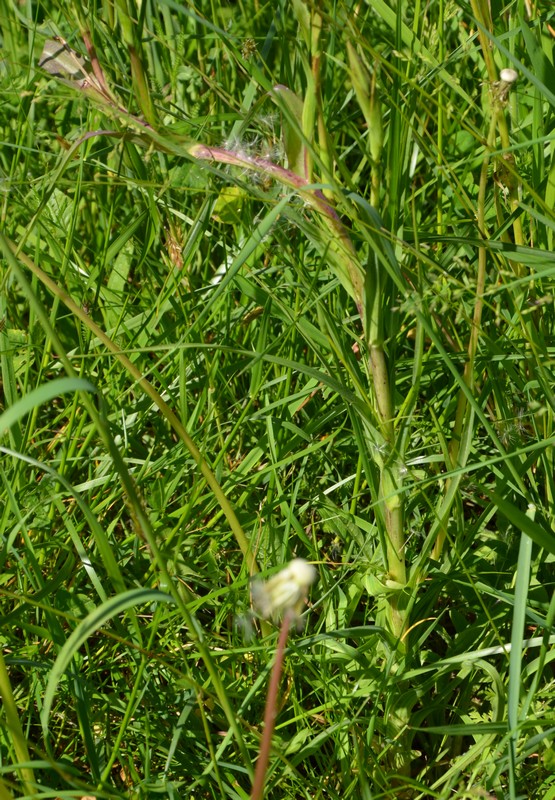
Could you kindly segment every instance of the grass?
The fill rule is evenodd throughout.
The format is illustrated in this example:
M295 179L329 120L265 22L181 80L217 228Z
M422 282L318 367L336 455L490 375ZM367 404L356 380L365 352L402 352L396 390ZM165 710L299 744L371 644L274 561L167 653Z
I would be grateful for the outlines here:
M491 14L485 3L373 4L241 3L32 3L1 2L1 224L0 361L3 401L0 431L2 652L0 659L0 800L18 797L249 798L261 747L266 694L275 655L284 661L279 697L273 679L270 698L278 704L264 793L267 798L555 798L553 690L555 517L553 352L555 255L554 68L555 13L547 6L511 3ZM255 572L268 577L293 558L307 558L319 571L301 627L278 645L279 627L252 615L249 584ZM516 83L499 79L506 68L516 69Z

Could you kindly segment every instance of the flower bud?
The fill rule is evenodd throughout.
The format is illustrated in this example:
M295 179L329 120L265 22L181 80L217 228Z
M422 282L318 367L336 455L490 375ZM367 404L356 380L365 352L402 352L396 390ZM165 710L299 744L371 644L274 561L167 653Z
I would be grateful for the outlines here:
M500 80L507 84L511 84L515 82L518 78L518 74L515 69L509 68L503 68L500 73Z

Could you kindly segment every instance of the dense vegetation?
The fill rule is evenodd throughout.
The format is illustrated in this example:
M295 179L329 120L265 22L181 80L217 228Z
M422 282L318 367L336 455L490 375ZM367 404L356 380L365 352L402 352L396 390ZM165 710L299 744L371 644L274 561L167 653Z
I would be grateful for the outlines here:
M255 572L267 578L294 558L308 559L319 572L300 628L289 635L265 791L266 798L555 798L554 623L555 211L555 11L548 2L452 2L253 0L37 2L1 0L1 362L1 656L0 800L18 797L248 798L260 745L265 698L280 626L253 614L249 586Z

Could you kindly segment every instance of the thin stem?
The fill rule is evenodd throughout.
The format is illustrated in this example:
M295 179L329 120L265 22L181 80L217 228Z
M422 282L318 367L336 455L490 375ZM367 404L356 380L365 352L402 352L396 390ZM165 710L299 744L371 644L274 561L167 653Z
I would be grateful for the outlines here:
M473 393L475 381L474 369L482 318L487 267L487 253L486 248L480 247L478 253L478 268L476 282L475 304L468 348L468 357L465 365L463 379L469 390ZM461 444L465 424L470 424L467 416L468 406L468 400L465 394L461 391L459 396L451 442L449 448L450 464L446 465L452 470L457 466L464 466L468 452L461 452ZM486 204L486 191L488 180L489 156L489 150L492 146L495 138L496 122L494 114L490 121L490 128L480 178L477 208L477 223L481 236L486 238L485 208ZM432 555L433 560L439 560L442 552L446 536L446 527L443 521L433 548ZM450 481L446 485L446 498L449 494Z
M471 0L472 11L478 23L478 32L482 53L488 74L488 78L492 89L492 116L496 121L499 133L501 148L507 151L505 165L510 173L514 173L514 156L509 152L510 144L509 131L505 111L505 103L496 92L497 72L493 55L493 26L490 9L486 0ZM509 173L508 180L508 194L511 211L513 215L519 206L518 185L518 176ZM515 242L518 245L524 244L524 239L521 220L519 216L515 215L512 225ZM522 275L522 270L519 264L512 264L518 277Z
M274 662L272 669L266 702L264 720L264 727L260 747L259 755L256 765L250 800L261 800L263 796L264 786L269 759L273 734L277 712L277 699L285 652L285 647L291 624L294 615L292 611L288 611L284 617L278 641Z
M438 93L437 120L437 163L438 171L437 188L436 225L438 237L444 235L443 210L443 172L444 122L445 100L441 82ZM439 12L438 19L438 26L439 30L444 30L444 1L440 0L438 7ZM444 37L439 37L439 48L438 59L439 63L444 63L445 59L445 41ZM437 258L441 253L441 243L438 243Z

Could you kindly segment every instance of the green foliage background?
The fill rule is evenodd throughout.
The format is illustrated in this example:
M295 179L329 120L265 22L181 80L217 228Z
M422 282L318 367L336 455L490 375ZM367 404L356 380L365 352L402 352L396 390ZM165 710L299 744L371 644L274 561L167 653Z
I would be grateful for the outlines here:
M319 568L304 628L291 637L267 785L267 798L554 798L553 625L554 492L553 439L555 13L548 3L486 3L279 2L6 2L0 2L1 371L1 659L0 800L17 796L248 798L277 631L252 617L248 581L256 569L268 575L294 557L307 558ZM58 36L67 43L64 72L39 67L43 47ZM374 354L383 359L390 398L383 402ZM500 83L499 71L516 68L516 84ZM194 145L216 148L208 159ZM75 53L89 60L80 73Z

